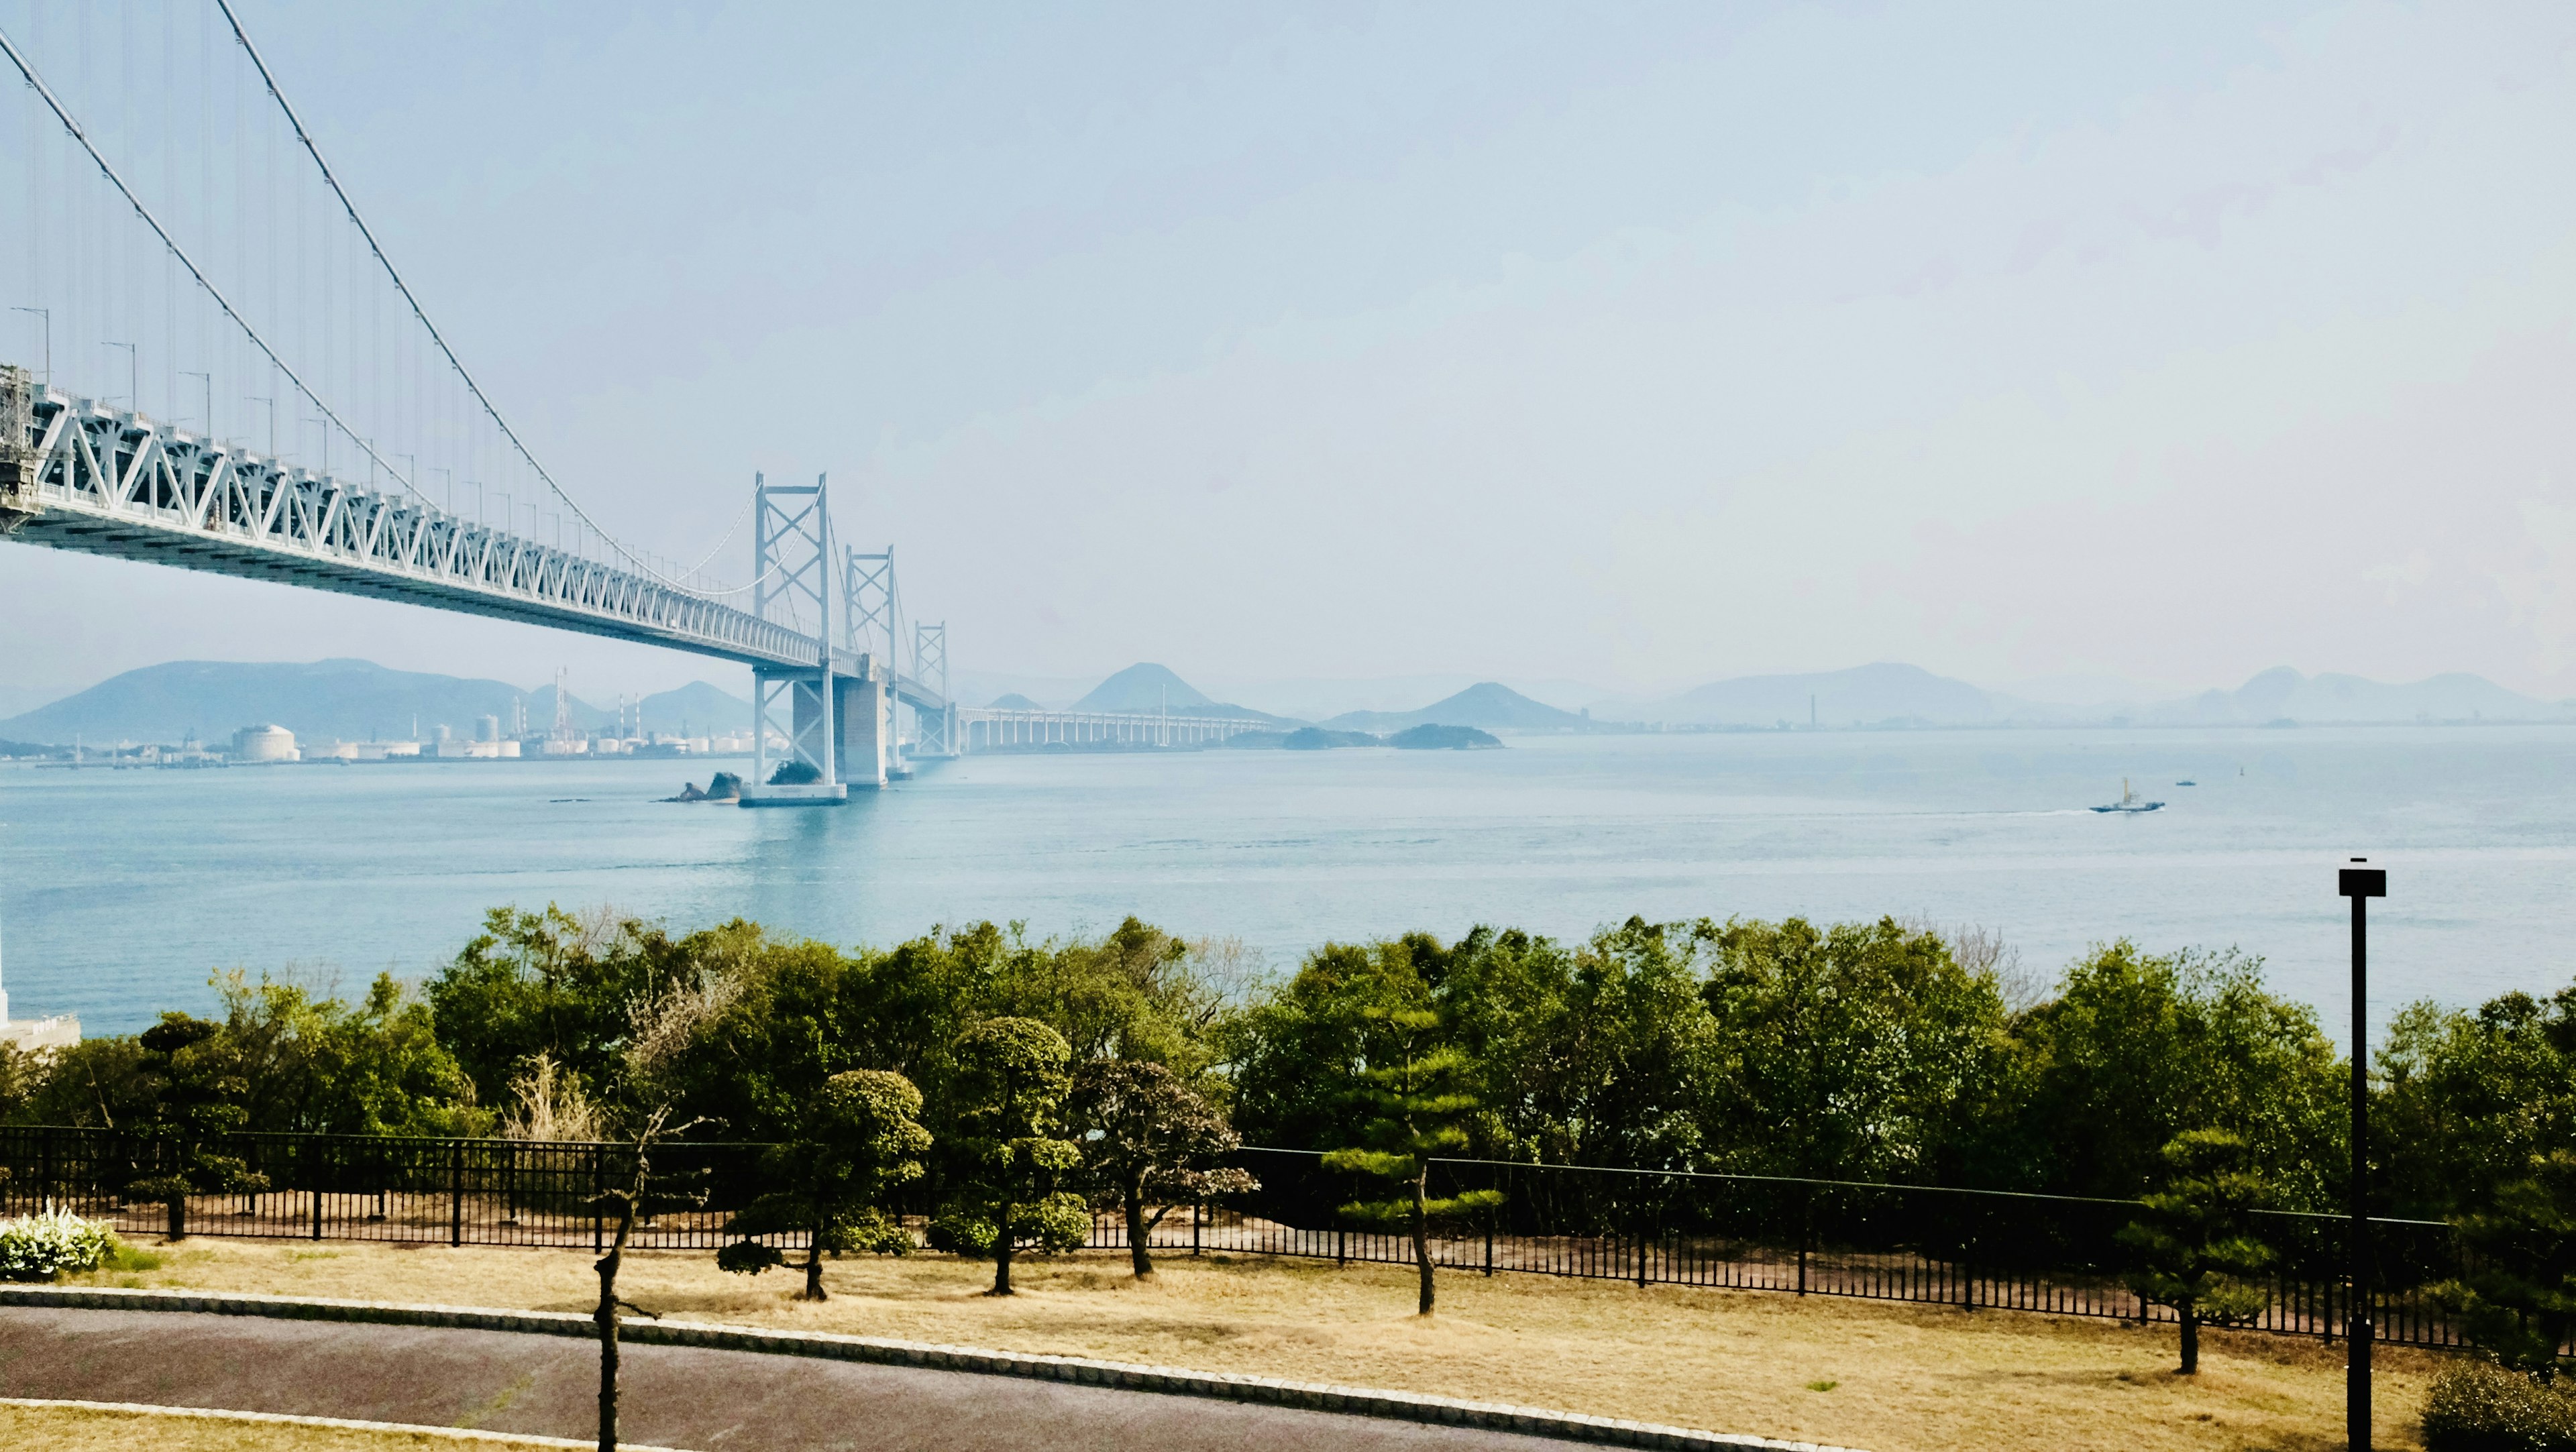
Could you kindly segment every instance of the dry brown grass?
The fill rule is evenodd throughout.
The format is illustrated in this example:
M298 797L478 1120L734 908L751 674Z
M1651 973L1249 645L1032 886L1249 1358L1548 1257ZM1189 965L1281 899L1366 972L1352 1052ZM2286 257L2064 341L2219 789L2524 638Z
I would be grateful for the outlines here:
M238 1421L166 1412L0 1405L0 1447L44 1449L48 1452L126 1452L147 1446L158 1452L413 1452L510 1452L548 1448L550 1444L463 1438L432 1431L401 1431L314 1427L283 1423Z
M1515 1275L1442 1274L1439 1314L1415 1318L1408 1268L1246 1258L1169 1256L1156 1283L1134 1284L1116 1253L1024 1262L1016 1298L987 1298L990 1267L937 1255L831 1262L823 1305L792 1301L795 1273L743 1278L717 1272L710 1252L632 1255L620 1289L647 1309L686 1319L802 1328L1394 1388L1901 1452L2117 1447L2126 1452L2213 1449L2341 1450L2343 1353L2304 1339L2240 1332L2207 1335L2198 1378L2174 1376L2175 1331L2079 1318ZM228 1241L199 1237L166 1249L158 1270L95 1278L104 1283L584 1312L597 1296L590 1255L573 1251ZM2378 1381L2382 1448L2415 1448L2415 1417L2438 1359L2427 1353L2382 1348Z

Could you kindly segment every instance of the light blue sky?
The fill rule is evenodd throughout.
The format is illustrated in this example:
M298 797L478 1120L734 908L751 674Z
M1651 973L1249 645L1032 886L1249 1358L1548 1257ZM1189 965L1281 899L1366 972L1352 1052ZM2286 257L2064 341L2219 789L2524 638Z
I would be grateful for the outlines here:
M2576 694L2576 162L2576 11L2564 6L1862 6L731 7L240 4L245 21L434 313L553 468L621 532L682 556L733 518L752 471L832 474L846 536L896 542L911 606L949 621L962 665L1077 676L1149 658L1217 678L1472 674L1575 679L1638 694L1734 674L1904 660L1989 683L2084 672L2197 688L2282 663L2400 679L2465 668L2544 695ZM0 673L51 686L162 658L369 656L390 665L540 681L564 661L600 695L734 670L537 631L5 548L0 613L35 626Z

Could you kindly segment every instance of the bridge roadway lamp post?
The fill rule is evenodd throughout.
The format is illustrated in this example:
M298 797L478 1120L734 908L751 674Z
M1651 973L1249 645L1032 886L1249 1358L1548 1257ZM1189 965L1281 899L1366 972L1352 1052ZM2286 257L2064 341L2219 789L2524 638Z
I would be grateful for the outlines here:
M17 305L11 311L33 314L41 320L43 339L42 348L45 379L44 386L50 391L51 379L50 350L50 308Z
M2372 1445L2372 1345L2375 1333L2370 1313L2373 1260L2367 1210L2368 1156L2366 978L2367 900L2387 896L2386 869L2367 866L2367 858L2354 857L2338 873L2339 894L2350 900L2352 1026L2350 1094L2351 1133L2349 1250L2351 1286L2347 1332L2347 1432L2350 1452L2368 1452Z
M130 411L139 413L139 350L134 342L102 341L102 347L125 349L129 355L129 385L128 406Z

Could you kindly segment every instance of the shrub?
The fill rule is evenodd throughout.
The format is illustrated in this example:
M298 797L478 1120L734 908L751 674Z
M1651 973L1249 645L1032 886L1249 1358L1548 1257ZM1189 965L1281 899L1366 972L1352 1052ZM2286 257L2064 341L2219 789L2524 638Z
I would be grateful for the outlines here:
M1014 1206L1015 1241L1019 1246L1053 1254L1068 1253L1085 1247L1093 1227L1088 1203L1078 1194L1055 1191L1034 1203ZM996 1237L994 1221L971 1210L953 1208L936 1217L927 1228L926 1239L931 1248L972 1259L990 1258L994 1253Z
M96 1269L118 1245L108 1225L64 1211L53 1211L0 1222L0 1281L45 1281L67 1272L80 1272Z
M2435 1379L2422 1418L2422 1436L2427 1452L2576 1452L2576 1396L2487 1360L2454 1363Z

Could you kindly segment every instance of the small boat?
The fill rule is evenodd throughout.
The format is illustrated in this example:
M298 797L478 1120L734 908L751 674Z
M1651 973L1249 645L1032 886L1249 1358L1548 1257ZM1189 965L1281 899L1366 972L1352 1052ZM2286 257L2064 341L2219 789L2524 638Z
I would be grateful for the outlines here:
M2159 801L2141 801L2131 789L2128 779L2123 778L2123 792L2119 802L2091 807L2096 813L2138 813L2151 812L2159 809L2165 804Z
M2179 780L2174 784L2179 787L2193 787L2197 785L2195 780L2187 779Z

